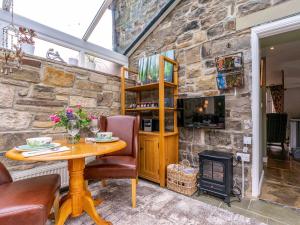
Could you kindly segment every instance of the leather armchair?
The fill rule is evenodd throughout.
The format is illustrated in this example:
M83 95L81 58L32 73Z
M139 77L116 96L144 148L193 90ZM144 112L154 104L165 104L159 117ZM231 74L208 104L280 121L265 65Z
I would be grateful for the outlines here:
M131 179L132 189L132 207L135 208L136 206L136 189L138 173L138 141L139 121L139 117L127 116L113 116L109 117L100 117L101 130L112 132L114 136L118 137L127 143L127 146L123 150L107 155L99 157L95 160L86 165L85 172L85 180L95 180L116 179Z
M4 165L0 163L0 225L44 225L47 220L53 204L55 200L58 202L60 183L60 179L59 175L49 175L22 180L13 182L11 177Z

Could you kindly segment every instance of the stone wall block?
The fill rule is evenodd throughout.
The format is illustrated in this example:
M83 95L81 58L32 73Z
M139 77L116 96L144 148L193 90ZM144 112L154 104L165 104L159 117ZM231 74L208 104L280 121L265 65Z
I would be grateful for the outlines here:
M113 102L113 93L111 92L105 92L103 93L98 95L97 101L97 105L100 106L108 106L108 107L112 106Z
M39 71L35 70L30 70L22 68L24 69L20 70L14 70L14 71L10 76L11 79L17 80L30 82L35 83L40 83L41 79L40 80L40 75Z
M8 78L0 78L0 82L4 84L7 84L15 86L25 87L29 87L31 84L27 82L23 81L16 80Z
M0 107L3 107L8 108L13 106L15 92L15 88L14 86L6 85L0 83Z
M89 76L89 80L93 82L104 84L108 83L108 81L107 77L102 75L96 74L92 74Z
M75 83L75 88L83 90L98 91L98 92L102 91L102 84L95 83L90 81L84 80L77 80Z
M24 144L27 138L37 137L40 134L37 132L23 132L19 133L15 132L0 132L0 151L6 151L11 149L16 146ZM20 162L13 161L17 164L18 162L20 167ZM12 167L7 167L10 168Z
M74 74L70 73L67 73L62 70L51 67L46 67L44 70L43 79L43 83L47 85L57 86L62 87L72 87L74 83L75 79L75 78Z
M190 48L184 51L184 57L185 55L184 59L186 63L186 64L190 64L195 63L200 61L200 46L195 46L197 47ZM177 58L178 60L178 57Z
M215 146L219 146L217 145L224 146L230 146L231 144L231 137L229 133L227 133L219 131L212 130L209 130L205 131L205 144Z
M88 98L79 96L70 96L70 106L74 106L81 105L83 107L89 108L93 108L97 107L97 100L92 98Z
M50 121L34 121L32 125L33 128L50 128L54 126L54 123Z
M55 99L54 88L55 87L40 85L34 85L31 89L30 93L30 97L35 98L45 99L49 99L53 100Z
M1 110L0 113L0 117L2 122L0 124L0 131L24 130L28 128L31 122L32 118L33 117L31 113L27 112L23 112L8 110Z
M201 65L200 63L193 63L195 64L187 65L186 69L187 77L188 78L194 78L202 76Z
M246 1L245 3L238 6L238 16L243 16L259 11L264 9L270 6L271 4L270 0L262 0L258 1L256 0L254 1Z
M16 104L21 105L35 106L42 107L63 107L67 105L67 102L63 101L51 100L41 100L31 99L27 99L23 98L25 99L18 99L16 100Z
M217 90L216 81L215 75L211 75L213 76L201 76L199 82L196 84L198 89L201 90L205 91L210 90Z

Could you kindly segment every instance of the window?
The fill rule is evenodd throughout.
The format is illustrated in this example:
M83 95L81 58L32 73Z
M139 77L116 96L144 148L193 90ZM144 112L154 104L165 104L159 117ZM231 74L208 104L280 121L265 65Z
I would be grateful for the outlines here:
M35 39L35 50L34 55L46 58L46 54L49 49L52 48L53 48L56 53L57 50L59 54L62 59L67 63L69 62L69 58L74 58L78 59L79 55L79 52L74 50L57 45L49 42L38 39Z
M92 33L88 40L88 42L90 42L108 49L112 50L113 46L112 39L112 29L113 27L112 22L113 24L112 15L112 10L108 9L107 9L101 19Z
M20 15L33 20L37 22L48 26L61 31L79 38L83 38L82 37L99 9L105 0L72 1L68 0L47 0L49 1L41 0L14 0L14 10L16 14Z

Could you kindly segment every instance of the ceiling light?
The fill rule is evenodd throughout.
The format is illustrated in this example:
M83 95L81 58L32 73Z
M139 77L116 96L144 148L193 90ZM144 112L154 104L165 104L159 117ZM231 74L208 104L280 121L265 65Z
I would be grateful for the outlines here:
M272 46L271 45L270 50L274 50L275 48L276 47Z

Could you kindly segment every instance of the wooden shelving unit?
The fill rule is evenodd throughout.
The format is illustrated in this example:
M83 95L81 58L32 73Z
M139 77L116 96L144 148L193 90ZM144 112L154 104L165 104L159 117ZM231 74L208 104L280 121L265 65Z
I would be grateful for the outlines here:
M160 184L160 186L165 186L166 182L166 166L172 163L178 163L178 138L177 115L176 106L172 107L165 107L165 92L166 88L171 88L173 91L173 101L175 106L177 101L178 91L178 72L179 66L177 62L164 56L160 56L159 63L159 82L143 85L130 87L126 87L125 80L125 74L128 72L133 72L129 69L124 67L121 68L121 113L124 115L130 113L134 113L141 116L143 112L158 112L159 124L159 131L155 132L151 132L139 131L139 176ZM142 101L140 93L145 91L158 91L158 99L159 107L139 108L126 108L126 92L136 92L136 102L139 103ZM164 81L165 67L165 62L173 63L173 83ZM165 131L165 113L167 112L173 113L173 131Z
M125 111L159 111L159 107L155 108L157 107L151 108L153 107L148 107L146 108L139 108L127 109L126 107ZM176 108L165 107L165 111L174 111L175 109Z

